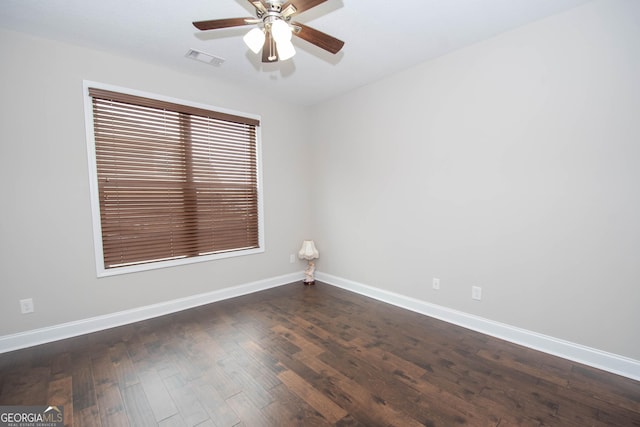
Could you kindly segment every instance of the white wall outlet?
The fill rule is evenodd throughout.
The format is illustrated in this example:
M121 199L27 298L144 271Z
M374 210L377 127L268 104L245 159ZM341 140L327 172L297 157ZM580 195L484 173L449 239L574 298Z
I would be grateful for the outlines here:
M24 314L33 313L34 311L34 306L33 299L29 298L27 299L23 299L19 301L21 310L21 313Z
M477 300L481 300L482 296L482 288L477 286L472 286L472 299Z
M295 254L290 254L289 262L293 264L294 262L295 264L296 259Z
M440 289L440 279L438 278L433 278L432 285L433 289L438 290Z

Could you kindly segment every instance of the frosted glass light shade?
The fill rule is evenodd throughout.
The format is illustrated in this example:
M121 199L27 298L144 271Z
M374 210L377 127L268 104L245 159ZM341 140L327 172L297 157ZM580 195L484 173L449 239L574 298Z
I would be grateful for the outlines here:
M319 257L319 251L315 248L314 240L304 240L301 248L297 255L301 259L311 260Z
M245 43L253 52L257 54L262 48L264 44L265 39L265 35L262 29L258 28L254 28L248 32L243 38Z
M275 41L279 43L291 40L292 36L291 30L288 24L284 21L280 19L276 19L271 25L271 33Z
M289 59L294 56L296 52L294 47L291 41L287 40L288 41L276 41L277 48L278 54L279 59L283 61Z

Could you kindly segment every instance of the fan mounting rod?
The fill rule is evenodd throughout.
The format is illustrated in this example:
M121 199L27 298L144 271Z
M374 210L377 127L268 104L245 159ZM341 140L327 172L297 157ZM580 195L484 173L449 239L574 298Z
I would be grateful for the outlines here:
M268 9L259 1L255 1L253 5L256 5L256 13L258 18L263 19L263 23L272 22L276 19L281 19L287 22L291 20L291 15L295 14L297 10L293 4L289 4L283 11L282 8L282 2L276 0L274 1L269 1L269 5Z

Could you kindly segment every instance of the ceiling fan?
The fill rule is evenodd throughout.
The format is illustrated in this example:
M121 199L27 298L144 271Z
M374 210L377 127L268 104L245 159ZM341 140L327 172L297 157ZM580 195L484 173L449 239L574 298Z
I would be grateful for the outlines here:
M344 42L327 34L298 22L291 22L292 17L327 1L326 0L248 0L255 8L257 17L219 19L193 22L194 26L202 31L248 25L259 25L247 33L243 39L252 51L257 54L262 48L262 62L267 63L276 62L280 60L287 60L295 55L295 50L291 41L292 34L333 54L339 52L343 46Z

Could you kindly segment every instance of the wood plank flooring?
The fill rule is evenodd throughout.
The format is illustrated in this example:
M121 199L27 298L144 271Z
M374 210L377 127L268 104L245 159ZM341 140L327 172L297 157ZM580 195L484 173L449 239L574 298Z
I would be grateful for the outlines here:
M310 288L296 283L134 324L0 355L0 405L65 405L65 425L84 426L424 426L640 426L640 383L632 380L521 347L320 283Z

